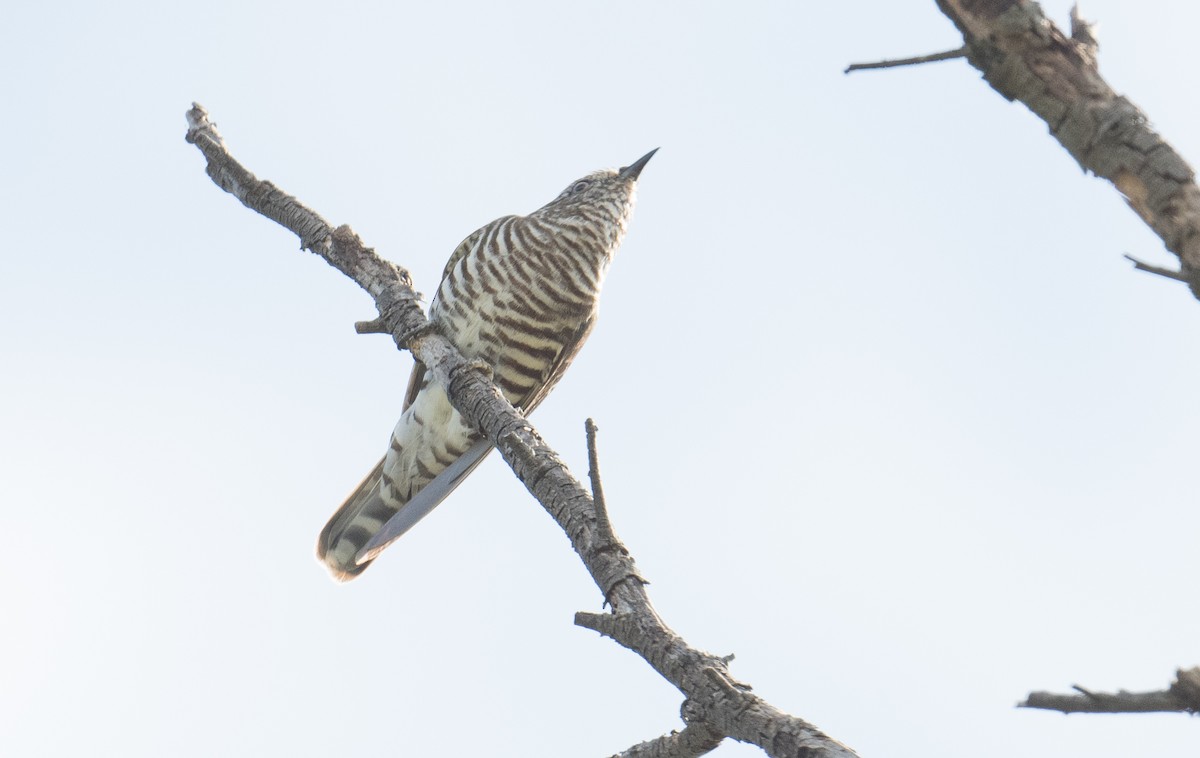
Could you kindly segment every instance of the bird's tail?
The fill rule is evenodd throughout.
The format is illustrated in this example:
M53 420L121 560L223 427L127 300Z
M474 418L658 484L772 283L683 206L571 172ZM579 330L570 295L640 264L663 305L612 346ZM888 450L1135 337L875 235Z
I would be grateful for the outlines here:
M490 450L490 445L475 443L477 437L453 409L441 389L431 389L419 394L413 404L407 407L393 431L389 451L342 504L323 529L318 540L317 554L336 580L344 582L354 578L365 570L370 560L357 561L364 548L388 524L379 544L373 545L372 558L435 507L467 476ZM402 510L405 516L390 525L389 520Z
M380 492L384 459L378 463L349 496L330 519L320 534L317 547L318 558L325 564L335 579L342 582L349 581L366 569L370 562L356 563L356 554L398 509L384 502Z

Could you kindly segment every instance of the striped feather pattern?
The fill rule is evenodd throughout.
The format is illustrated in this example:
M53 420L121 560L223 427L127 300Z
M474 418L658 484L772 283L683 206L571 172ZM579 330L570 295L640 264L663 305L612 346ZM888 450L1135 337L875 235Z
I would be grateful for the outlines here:
M451 256L430 309L430 319L467 358L482 360L492 368L494 380L510 402L529 413L538 405L562 375L592 330L605 273L624 235L635 200L636 179L649 156L622 170L600 170L574 182L554 200L528 216L505 216L468 235ZM426 376L422 365L416 364L405 409L394 430L386 454L329 521L318 540L318 555L338 581L347 581L362 572L370 562L356 565L355 555L390 517L471 446L478 436L453 409L443 389Z

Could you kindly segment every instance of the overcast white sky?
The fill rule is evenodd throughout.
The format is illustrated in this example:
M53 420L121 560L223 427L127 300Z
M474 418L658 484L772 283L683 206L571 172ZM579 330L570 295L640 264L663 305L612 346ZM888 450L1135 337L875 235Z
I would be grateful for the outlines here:
M1065 717L1012 708L1030 689L1157 689L1200 658L1200 605L1196 601L1196 430L1200 421L1200 305L1180 286L1131 271L1121 252L1168 263L1160 244L1106 184L1084 175L1026 108L1003 101L964 61L844 77L846 63L955 48L962 40L932 3L609 2L399 3L13 4L0 31L1 208L10 241L0 263L0 531L8 546L0 555L0 754L15 756L603 756L678 727L681 696L630 653L570 623L575 610L599 610L601 599L556 528L495 455L448 501L352 585L334 585L311 556L319 527L384 450L411 363L382 336L355 336L352 322L374 315L369 298L281 231L214 187L184 135L188 104L203 102L243 162L412 270L420 290L433 292L444 261L460 238L494 217L536 209L577 176L663 148L644 172L631 231L610 273L598 329L535 422L580 476L585 473L583 419L597 418L611 511L668 623L699 647L737 656L732 670L775 705L808 719L868 757L1196 756L1196 723L1182 716ZM1084 14L1101 22L1102 70L1187 157L1200 157L1196 8L1179 2L1090 0ZM727 742L716 756L757 755ZM1068 2L1045 6L1065 24Z

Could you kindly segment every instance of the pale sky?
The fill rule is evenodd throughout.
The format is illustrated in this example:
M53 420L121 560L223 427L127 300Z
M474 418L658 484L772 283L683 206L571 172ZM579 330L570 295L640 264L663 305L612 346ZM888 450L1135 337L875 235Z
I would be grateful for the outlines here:
M843 77L847 63L953 49L962 39L932 3L611 2L14 4L0 30L4 157L0 195L10 239L1 267L0 526L9 546L0 556L0 754L7 756L604 756L679 727L680 695L630 652L571 623L602 600L557 528L496 456L353 584L334 585L312 556L320 526L384 451L412 360L382 336L355 336L352 322L375 315L369 298L280 229L215 188L183 134L190 102L205 104L239 160L409 269L427 294L459 239L497 216L537 209L576 177L662 149L642 174L638 209L608 278L597 331L534 422L580 477L586 474L583 419L596 418L610 511L667 622L699 648L737 656L731 671L764 697L868 756L940 758L1193 757L1200 746L1195 723L1182 715L1069 717L1013 708L1032 689L1157 689L1200 658L1200 604L1196 604L1196 430L1200 421L1200 307L1183 286L1132 271L1121 253L1174 263L1110 186L1084 174L1025 107L1004 101L963 61ZM1200 161L1196 9L1182 2L1090 0L1083 12L1099 22L1102 71L1186 157ZM728 741L714 756L762 755ZM1064 25L1070 3L1053 1L1045 10Z

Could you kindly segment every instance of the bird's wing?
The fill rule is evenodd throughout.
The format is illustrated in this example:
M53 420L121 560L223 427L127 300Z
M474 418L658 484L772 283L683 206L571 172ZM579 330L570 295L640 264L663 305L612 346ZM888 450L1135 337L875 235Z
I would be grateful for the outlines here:
M564 343L562 348L547 369L544 380L535 386L525 397L514 403L525 415L529 415L545 398L559 381L580 350L595 325L595 315L593 312Z
M361 565L374 559L385 549L427 515L449 495L482 461L492 449L491 443L484 439L475 442L470 448L423 488L395 513L357 554L354 561Z
M355 560L358 565L369 562L431 512L476 468L493 448L490 441L482 439L477 441L462 455L413 496L411 500L398 510L356 555ZM594 314L586 319L564 344L562 348L547 369L544 380L515 404L526 414L532 413L558 382L590 334L595 322ZM422 386L425 375L425 366L419 362L414 365L405 399L405 409L409 406ZM462 243L447 267L448 272L455 262L473 243L470 237Z
M442 281L449 277L451 273L460 260L471 251L486 233L499 226L508 219L514 217L511 215L501 217L478 229L461 241L449 258L443 271Z
M483 235L495 224L509 217L504 217L492 223L478 229L460 242L450 257L443 271L442 279L445 280L451 273L459 261L473 249ZM426 366L417 359L410 374L402 408L402 412L412 405L420 391L425 386Z
M426 373L426 366L421 361L416 360L411 372L404 399L402 408L402 412L407 410L415 400L417 395L423 387Z
M460 457L424 487L387 522L356 555L356 563L360 565L372 560L434 509L476 468L493 448L490 441L483 439L477 441ZM545 380L517 403L526 414L531 413L560 379L578 352L594 325L594 316L587 319L565 344L547 370ZM424 366L418 363L413 370L406 407L420 386L424 372Z

